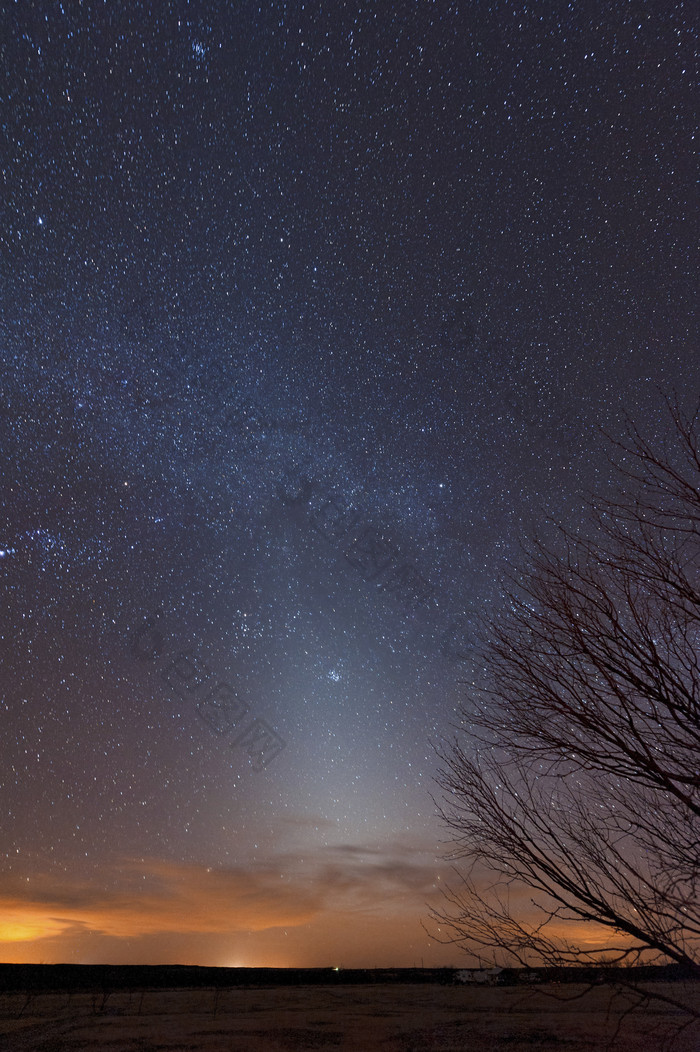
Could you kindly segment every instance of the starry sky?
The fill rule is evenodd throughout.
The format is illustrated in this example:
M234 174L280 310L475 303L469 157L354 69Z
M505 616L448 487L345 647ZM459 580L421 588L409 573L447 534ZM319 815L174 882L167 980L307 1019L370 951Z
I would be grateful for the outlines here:
M593 0L516 2L117 2L30 0L3 8L0 383L0 785L0 960L367 967L460 963L459 952L432 939L421 927L445 877L444 833L435 815L433 742L447 734L474 672L476 617L498 607L503 566L549 514L575 527L586 491L610 484L602 427L616 435L628 410L654 435L664 428L659 388L696 396L700 374L695 307L698 233L693 201L695 31L690 3Z

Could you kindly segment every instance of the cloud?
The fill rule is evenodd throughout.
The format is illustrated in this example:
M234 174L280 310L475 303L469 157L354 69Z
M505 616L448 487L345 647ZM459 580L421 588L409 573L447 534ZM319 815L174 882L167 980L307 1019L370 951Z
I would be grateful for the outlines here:
M429 919L428 903L445 907L439 889L459 884L451 867L436 862L430 843L412 844L398 840L381 845L346 842L317 847L309 858L292 851L280 851L264 860L231 867L213 867L163 859L114 859L88 875L53 870L47 865L40 871L0 874L0 958L9 961L73 961L85 963L167 963L299 967L342 963L347 967L410 965L423 958L432 965L459 963L462 952ZM610 936L595 926L573 921L555 932L590 948L608 943ZM533 909L529 889L511 887L511 906L519 905L534 921L542 918ZM492 875L483 879L484 888L493 880ZM430 934L420 927L426 921Z
M20 876L11 873L0 877L0 942L8 943L56 937L71 931L125 939L164 933L196 934L245 933L303 926L326 912L413 910L414 915L423 912L425 898L436 885L436 865L411 860L399 846L389 853L364 845L342 844L326 848L309 863L290 852L278 854L261 862L238 867L213 867L153 858L144 860L122 859L106 864L95 877L38 872Z

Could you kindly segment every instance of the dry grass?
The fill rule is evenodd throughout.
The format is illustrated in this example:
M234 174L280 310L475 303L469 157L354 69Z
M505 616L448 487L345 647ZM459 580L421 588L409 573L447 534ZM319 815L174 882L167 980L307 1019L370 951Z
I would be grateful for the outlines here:
M451 987L427 985L325 986L254 988L215 990L177 990L112 993L106 1000L87 994L40 994L28 1002L24 994L0 996L0 1052L202 1052L289 1052L300 1050L355 1052L533 1052L537 1050L569 1050L575 1052L604 1049L613 1036L620 1016L630 1002L626 995L612 995L609 988L597 987L572 1000L584 987L566 986L531 989ZM698 1052L700 1037L697 1027L672 1036L681 1017L671 1008L660 1005L631 1013L625 1019L615 1045L616 1052L656 1052L666 1046L676 1052ZM690 1004L697 997L698 985L663 987L664 991Z

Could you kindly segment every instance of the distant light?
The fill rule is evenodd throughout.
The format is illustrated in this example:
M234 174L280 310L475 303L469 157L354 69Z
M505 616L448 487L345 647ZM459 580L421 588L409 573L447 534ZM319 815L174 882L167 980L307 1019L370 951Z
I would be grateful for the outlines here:
M38 217L38 225L42 226L44 222L43 218L42 217Z

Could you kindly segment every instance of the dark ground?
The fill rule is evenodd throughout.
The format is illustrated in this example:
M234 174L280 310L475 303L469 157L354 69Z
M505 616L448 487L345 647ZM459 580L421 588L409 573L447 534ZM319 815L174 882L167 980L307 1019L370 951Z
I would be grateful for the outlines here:
M286 1052L292 1050L376 1052L528 1052L553 1049L580 1052L605 1049L614 1038L616 1052L653 1052L666 1048L675 1052L696 1052L700 1045L700 1027L681 1028L687 1017L680 1009L657 998L628 1012L637 1002L633 996L606 983L556 982L502 986L468 986L451 982L451 970L359 972L253 970L36 966L0 966L0 1052L181 1052ZM643 982L639 988L688 1005L698 1005L699 984L687 980Z

